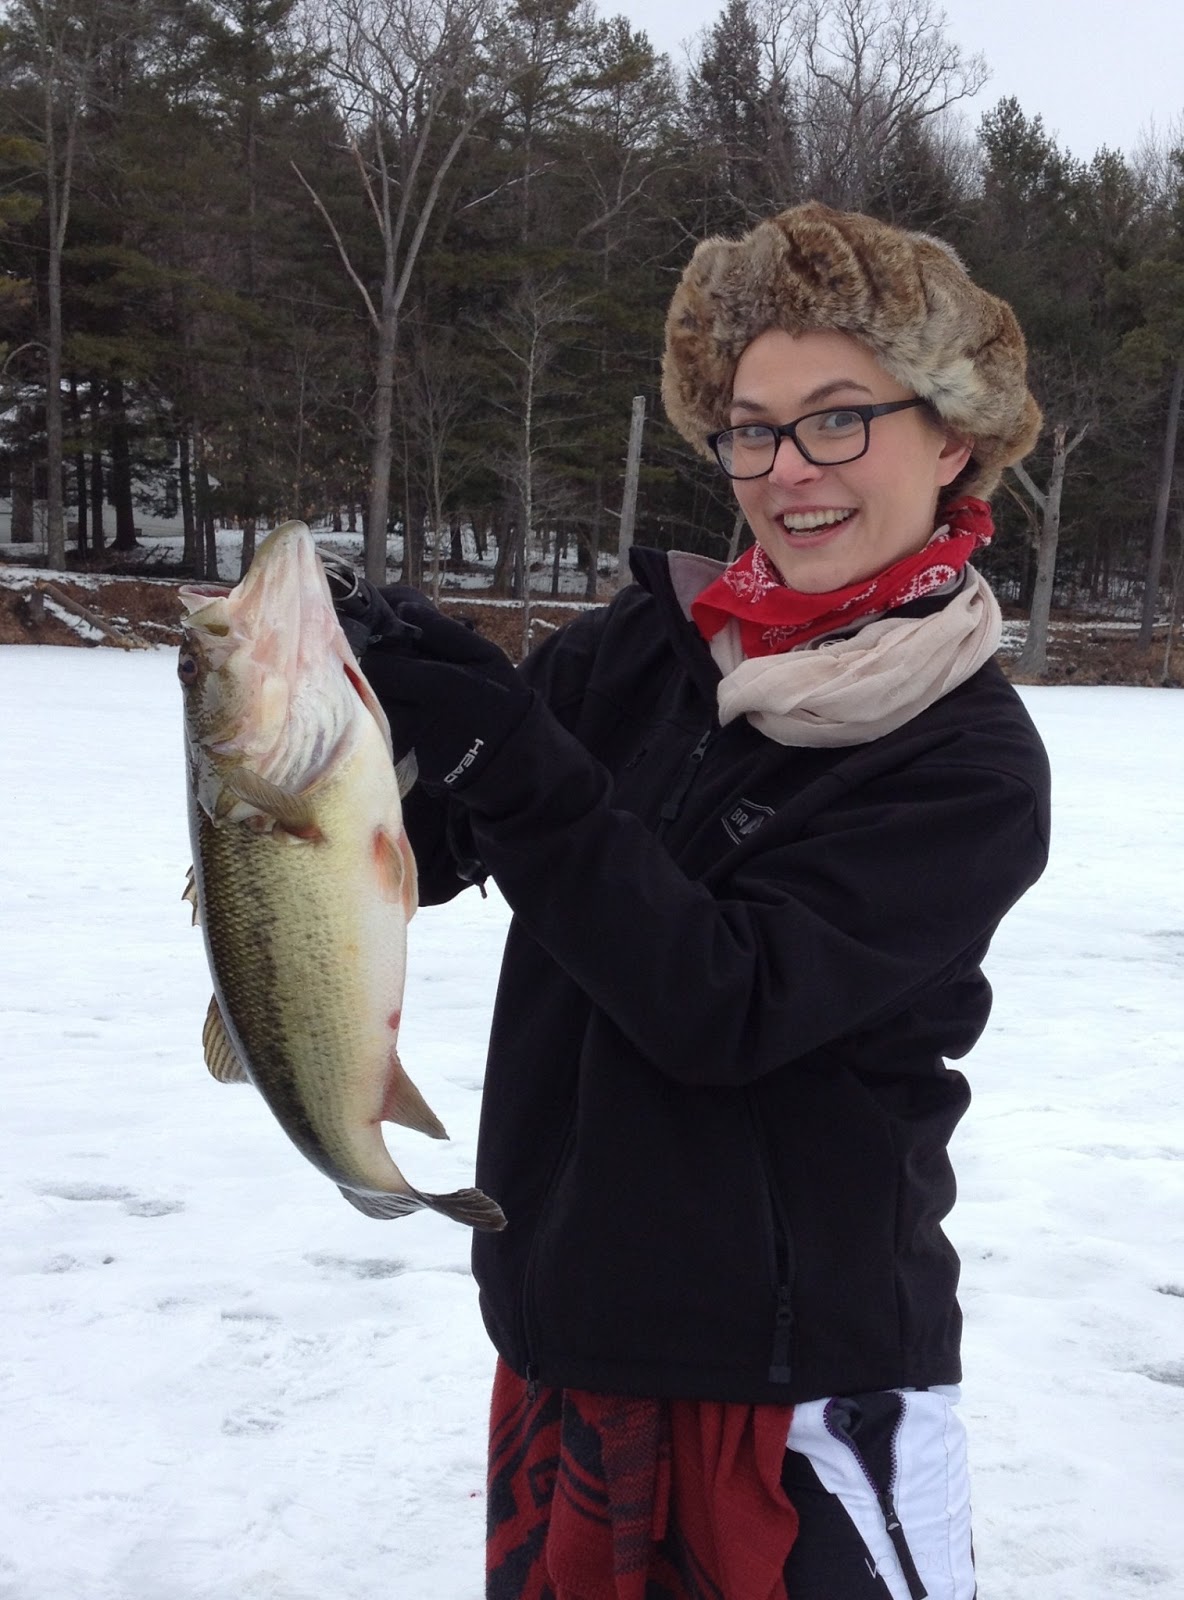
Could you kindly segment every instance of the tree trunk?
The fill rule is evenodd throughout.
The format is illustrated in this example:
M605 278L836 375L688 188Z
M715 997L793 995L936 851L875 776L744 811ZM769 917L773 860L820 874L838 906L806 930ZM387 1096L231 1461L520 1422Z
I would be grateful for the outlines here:
M111 385L111 498L115 513L115 537L113 548L118 551L130 551L136 548L135 517L132 490L129 436L122 379L114 379Z
M252 514L242 518L241 524L242 542L240 565L240 578L244 577L254 559L256 547L256 518Z
M1017 665L1018 670L1041 677L1046 670L1049 621L1054 585L1061 515L1061 504L1068 457L1085 436L1088 425L1084 426L1069 441L1067 423L1053 426L1053 454L1048 488L1042 494L1020 462L1011 468L1042 512L1042 522L1037 546L1028 631Z
M105 548L105 533L103 513L104 493L104 468L102 450L97 448L91 453L90 464L90 501L91 543L94 554L102 553Z
M449 526L450 538L450 550L449 565L455 570L459 570L464 564L464 554L461 521L459 516L453 516L450 520Z
M73 457L73 467L75 484L77 549L80 555L85 555L88 548L87 501L87 471L85 454L82 447L83 423L76 379L72 377L69 384L71 421L76 447Z
M365 576L372 584L381 585L386 581L387 547L387 529L389 517L394 395L394 376L398 324L397 311L387 307L385 295L380 333L373 412L373 437L368 521L365 542ZM405 547L410 534L410 527L404 529ZM409 565L405 548L404 566L406 571Z
M1184 354L1176 363L1170 395L1151 544L1148 560L1139 640L1140 648L1149 648L1158 604L1163 562L1167 518L1172 486L1182 395L1184 391Z
M62 242L55 209L50 214L50 243L47 267L48 331L46 403L47 523L47 564L51 570L64 571L66 566L62 484L63 462L62 353L63 334L62 325L61 264Z
M198 573L207 581L217 582L219 577L216 534L203 435L200 427L194 426L194 453L196 514L198 541Z
M11 538L13 543L28 544L34 543L34 499L33 466L29 458L17 458L11 464L12 486Z
M178 466L179 490L183 527L183 565L188 572L198 573L198 540L195 516L191 463L191 445L189 427L187 423L181 430L178 441Z

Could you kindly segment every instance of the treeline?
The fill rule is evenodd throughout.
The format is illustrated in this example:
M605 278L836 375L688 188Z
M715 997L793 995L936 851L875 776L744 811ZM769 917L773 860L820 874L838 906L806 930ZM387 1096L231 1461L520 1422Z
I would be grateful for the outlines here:
M597 553L615 547L632 397L648 399L635 538L726 555L738 529L727 486L664 425L657 396L664 308L695 242L811 197L942 235L983 283L1012 301L1031 342L1033 386L1048 419L1037 453L998 501L1003 533L988 559L993 578L1014 599L1045 604L1054 591L1061 602L1162 602L1175 548L1171 406L1184 374L1184 151L1151 142L1134 157L1103 149L1086 163L1061 148L1032 111L1003 100L971 131L957 107L984 83L986 64L961 52L924 0L730 0L681 72L623 17L601 18L586 0L11 0L0 9L0 426L15 503L46 497L51 564L64 565L67 527L83 552L135 542L134 478L184 515L187 563L207 569L217 519L235 518L248 533L285 516L355 520L366 529L368 570L382 570L387 529L405 531L406 577L423 581L426 550L459 557L462 525L497 555L498 581L509 592L564 548L578 550L594 585Z

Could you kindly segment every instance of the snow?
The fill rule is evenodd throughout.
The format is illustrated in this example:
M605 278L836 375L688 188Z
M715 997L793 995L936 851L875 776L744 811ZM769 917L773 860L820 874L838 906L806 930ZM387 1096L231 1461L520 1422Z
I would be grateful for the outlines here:
M0 825L7 846L0 989L7 1062L0 1153L0 1598L21 1600L479 1600L482 1590L484 1430L492 1359L478 1315L465 1230L429 1213L382 1224L360 1216L292 1149L249 1088L215 1084L201 1065L199 1036L209 990L200 938L180 897L188 859L174 653L13 647L0 650L0 698L6 730ZM1130 1600L1184 1594L1184 916L1184 697L1167 690L1056 688L1023 691L1051 749L1056 779L1056 844L1050 872L1006 922L988 963L997 996L992 1026L967 1065L977 1098L955 1141L961 1193L951 1229L965 1260L965 1414L970 1427L981 1591L990 1600ZM393 1129L390 1143L413 1181L441 1190L471 1182L483 1052L506 909L471 893L414 921L401 1048L411 1073L454 1136L445 1146Z

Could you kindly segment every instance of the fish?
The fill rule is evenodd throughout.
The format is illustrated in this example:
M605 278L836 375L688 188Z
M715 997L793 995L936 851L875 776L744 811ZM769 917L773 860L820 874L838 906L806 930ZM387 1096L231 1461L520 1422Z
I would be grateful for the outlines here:
M307 525L292 520L270 532L238 586L186 585L179 592L184 611L178 672L183 694L189 826L194 861L183 891L203 936L214 988L202 1033L205 1062L215 1080L253 1083L291 1141L361 1213L391 1219L425 1207L476 1229L498 1230L506 1223L498 1204L475 1187L444 1194L423 1193L406 1179L387 1148L381 1125L387 1120L443 1140L444 1128L402 1066L397 1049L406 968L407 926L417 907L416 865L403 823L401 800L414 780L413 761L394 765L388 722L339 626L324 570Z

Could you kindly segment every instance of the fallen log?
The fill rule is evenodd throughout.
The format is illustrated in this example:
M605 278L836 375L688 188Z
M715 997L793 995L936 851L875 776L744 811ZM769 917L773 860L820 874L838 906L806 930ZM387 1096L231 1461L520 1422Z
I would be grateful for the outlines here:
M149 644L133 631L122 633L114 628L96 612L71 596L56 583L50 580L39 580L35 587L58 605L87 622L101 633L112 643L123 649L148 649Z

